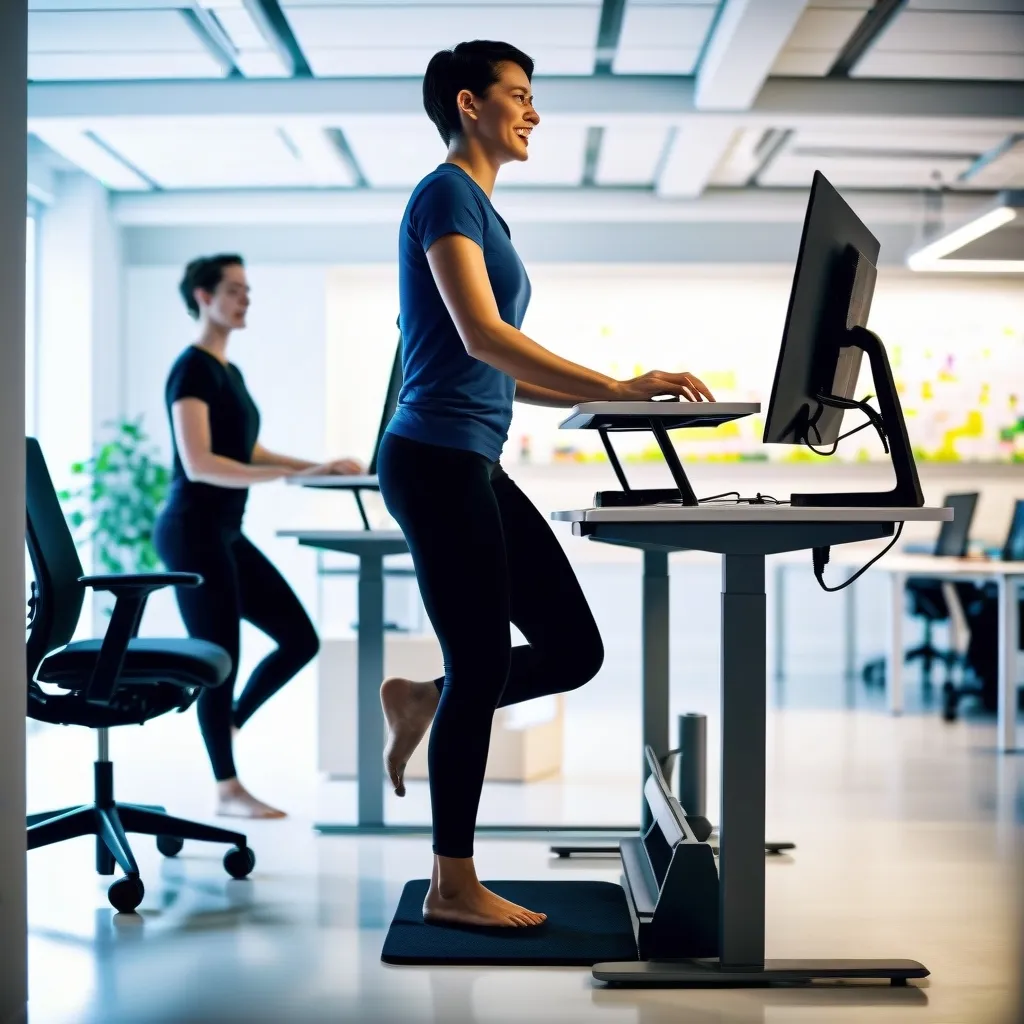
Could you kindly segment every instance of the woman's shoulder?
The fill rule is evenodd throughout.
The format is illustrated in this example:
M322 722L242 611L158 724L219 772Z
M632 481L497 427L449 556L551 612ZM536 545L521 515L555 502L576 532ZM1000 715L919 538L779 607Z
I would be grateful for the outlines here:
M425 204L460 205L471 203L477 206L483 206L477 187L465 172L451 164L443 164L421 179L411 194L408 207L410 211Z
M218 359L191 343L179 353L169 370L167 377L168 386L180 381L198 381L214 385L220 384L228 370Z

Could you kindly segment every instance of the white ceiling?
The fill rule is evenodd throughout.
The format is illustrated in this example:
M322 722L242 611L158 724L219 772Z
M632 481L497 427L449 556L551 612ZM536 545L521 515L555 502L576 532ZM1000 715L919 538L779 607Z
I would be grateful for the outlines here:
M503 170L502 184L520 188L596 186L649 188L659 195L668 164L674 181L691 161L704 171L684 174L689 186L803 188L819 168L839 187L887 190L928 188L938 180L953 187L986 190L1024 186L1024 147L1011 136L1021 128L949 126L936 118L909 132L879 116L876 127L854 131L822 113L809 128L805 117L794 130L784 112L770 118L739 111L710 131L679 134L674 116L636 107L616 117L562 119L544 112L545 76L581 79L601 71L652 81L662 76L698 76L712 36L719 45L728 22L722 0L625 0L615 49L601 49L602 0L277 0L290 39L278 37L253 0L30 0L29 78L34 82L114 81L204 79L278 79L292 76L291 44L315 78L418 78L433 52L465 38L509 38L535 59L541 126L532 139L530 160ZM33 129L50 147L116 190L319 188L408 188L445 156L436 131L423 115L378 115L373 82L365 86L365 109L357 115L319 111L316 118L163 117L157 105L149 118L101 118L33 123ZM916 78L945 83L970 78L1024 80L1024 0L908 0L852 69L851 79ZM786 41L784 27L770 52L753 54L771 75L809 79L825 77L874 5L874 0L809 0ZM586 178L589 129L600 129L591 179Z
M586 75L593 73L601 5L600 0L569 0L526 3L494 2L470 6L464 3L408 3L401 6L378 0L346 3L319 3L308 0L284 0L281 6L314 74L320 76L421 75L431 54L464 38L515 39L518 47L531 55L545 74Z
M612 67L614 72L620 74L668 74L689 75L693 73L719 6L715 0L627 0L618 45Z

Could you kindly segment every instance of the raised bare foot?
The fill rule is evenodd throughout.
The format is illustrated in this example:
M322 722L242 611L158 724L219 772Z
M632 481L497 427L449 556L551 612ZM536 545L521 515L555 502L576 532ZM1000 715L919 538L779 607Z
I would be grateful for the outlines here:
M285 812L262 802L249 793L236 778L218 783L218 800L216 813L220 816L253 819L279 819L287 816Z
M404 772L410 757L422 739L433 718L439 699L439 693L434 682L416 682L392 676L384 681L380 690L381 705L388 728L388 733L384 753L384 765L396 793L400 798L405 796Z
M545 914L533 912L498 896L480 883L476 883L448 896L442 892L439 886L431 885L423 905L424 921L431 924L452 924L482 927L529 927L541 924L547 919Z

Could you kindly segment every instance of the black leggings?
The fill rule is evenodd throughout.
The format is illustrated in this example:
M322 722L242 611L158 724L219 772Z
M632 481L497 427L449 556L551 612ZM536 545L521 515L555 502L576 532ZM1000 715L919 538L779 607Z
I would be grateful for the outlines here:
M386 433L378 457L379 483L387 508L400 525L411 551L421 596L443 653L445 673L427 752L435 854L463 859L472 856L475 824L484 776L494 709L531 699L575 689L595 677L605 656L598 629L570 564L545 520L500 466L473 452L424 444ZM516 625L528 642L523 646L511 647L510 622Z
M235 778L231 726L240 727L319 652L318 636L300 601L272 563L235 527L219 526L200 516L166 510L157 521L153 539L159 556L169 570L199 573L205 581L197 588L176 588L177 603L189 636L217 644L227 651L232 661L232 673L222 686L203 690L196 704L199 723L216 780ZM256 666L237 702L233 702L240 647L240 625L245 618L277 643L277 647Z

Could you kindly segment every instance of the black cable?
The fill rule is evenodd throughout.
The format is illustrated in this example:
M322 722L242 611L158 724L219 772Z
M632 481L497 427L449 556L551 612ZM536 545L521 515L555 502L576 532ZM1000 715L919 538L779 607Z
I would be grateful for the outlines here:
M866 422L838 436L829 451L821 451L812 444L806 436L803 443L815 453L826 458L836 453L839 442L870 426L874 427L881 441L885 454L890 453L884 421L880 413L868 404L873 396L869 395L859 401L821 395L817 413L808 425L808 430L814 432L818 444L822 444L820 433L817 428L817 423L826 405L846 410L859 410L868 418Z
M875 425L869 420L837 437L830 450L826 451L820 450L813 445L809 440L805 440L806 446L816 454L825 457L829 457L835 454L837 450L839 442L862 430ZM816 444L822 444L821 440L820 433L815 425L811 423L810 428L815 434L817 439ZM888 451L886 439L882 436L883 447Z
M835 592L845 588L857 580L865 572L889 551L896 543L901 535L904 524L900 522L890 543L852 576L843 583L837 586L831 587L825 584L823 578L824 569L829 560L830 546L812 548L812 562L814 574L821 588L827 592Z
M721 499L735 496L736 500L740 501L740 492L736 491L732 491L698 499L698 504L709 503Z

